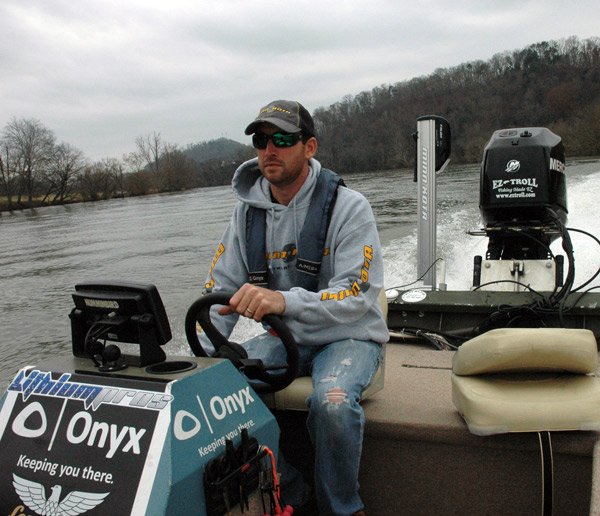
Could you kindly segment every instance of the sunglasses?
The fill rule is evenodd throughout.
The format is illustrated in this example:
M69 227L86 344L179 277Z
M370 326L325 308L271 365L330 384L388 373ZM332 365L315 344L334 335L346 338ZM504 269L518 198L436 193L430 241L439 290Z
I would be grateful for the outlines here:
M266 149L269 140L272 140L274 146L278 148L290 147L293 146L302 139L302 132L292 133L277 132L271 135L263 133L255 133L252 137L253 146L258 149Z

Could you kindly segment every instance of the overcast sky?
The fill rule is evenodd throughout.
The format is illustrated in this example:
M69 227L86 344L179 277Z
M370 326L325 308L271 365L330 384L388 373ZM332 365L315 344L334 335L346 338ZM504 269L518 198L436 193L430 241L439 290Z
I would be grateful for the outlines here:
M430 0L426 1L376 0L161 0L0 0L0 131L12 117L38 119L61 140L79 148L89 159L118 158L134 150L136 137L158 131L165 142L182 146L223 136L248 143L242 131L264 104L279 97L299 100L310 110L331 105L346 95L367 91L382 84L392 84L477 59L487 60L500 51L519 49L533 43L576 36L582 39L599 36L600 4L599 0Z

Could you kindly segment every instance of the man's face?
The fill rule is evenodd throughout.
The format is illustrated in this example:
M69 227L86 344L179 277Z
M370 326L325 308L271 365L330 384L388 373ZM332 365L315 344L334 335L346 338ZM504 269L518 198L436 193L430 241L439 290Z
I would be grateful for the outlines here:
M268 141L266 149L257 149L259 168L264 177L273 185L277 187L285 187L299 181L304 181L308 172L308 160L316 153L316 139L312 138L305 143L299 141L294 145L290 147L276 147L271 140ZM262 133L270 135L282 131L276 127L270 124L261 124L257 129L257 133Z

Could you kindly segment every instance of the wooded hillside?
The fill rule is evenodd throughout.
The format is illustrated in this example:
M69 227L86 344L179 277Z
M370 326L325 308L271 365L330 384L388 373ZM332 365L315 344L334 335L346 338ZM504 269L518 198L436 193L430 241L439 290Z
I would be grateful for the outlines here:
M476 162L481 159L483 148L494 130L510 127L537 126L547 127L562 137L568 156L600 155L600 38L581 40L573 37L566 40L536 43L524 49L497 54L487 61L468 62L455 67L436 70L430 75L391 85L382 85L370 91L347 97L332 106L316 110L314 114L320 133L319 160L339 173L400 168L412 165L414 160L414 145L411 134L416 130L416 118L425 115L441 115L449 121L452 135L452 159L454 163Z

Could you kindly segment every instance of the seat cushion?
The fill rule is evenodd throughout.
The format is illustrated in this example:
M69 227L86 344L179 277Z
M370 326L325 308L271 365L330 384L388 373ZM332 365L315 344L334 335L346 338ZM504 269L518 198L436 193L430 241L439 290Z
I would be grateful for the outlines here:
M526 374L503 374L472 376L464 376L452 375L452 399L455 406L464 419L471 433L478 435L486 435L511 432L557 431L578 430L600 430L600 381L596 376L573 374L552 374L528 373Z
M598 365L598 353L596 341L592 331L584 329L527 328L503 328L489 331L464 343L456 353L453 359L453 372L457 375L474 375L505 372L524 372L529 371L548 372L557 371L581 374L595 373Z

